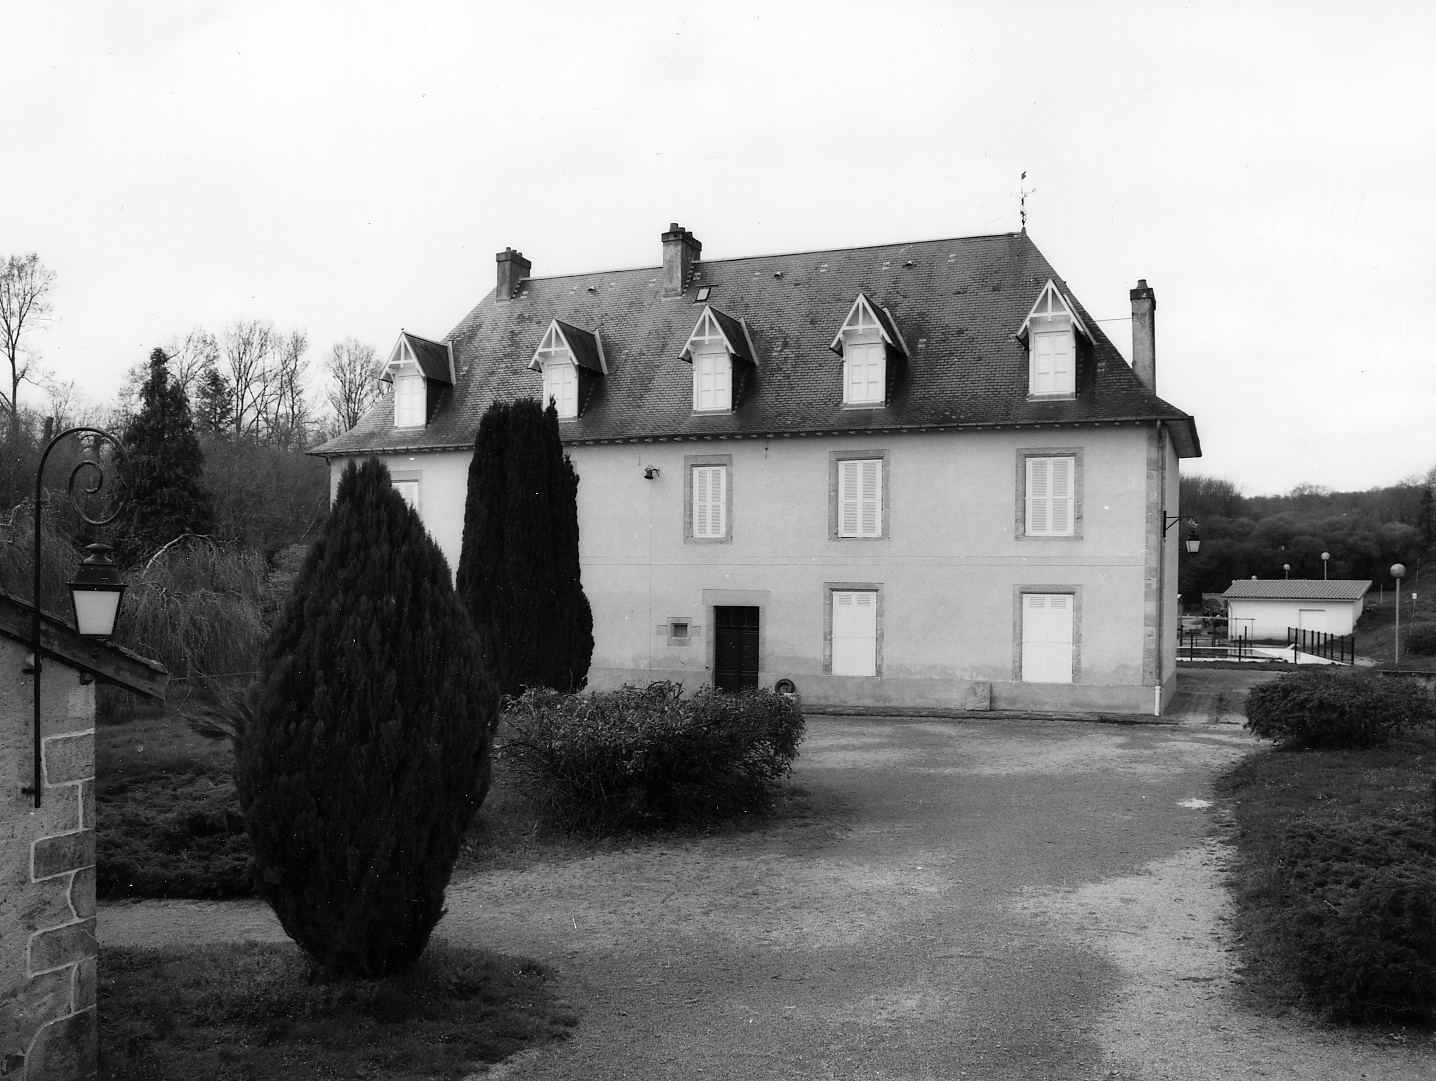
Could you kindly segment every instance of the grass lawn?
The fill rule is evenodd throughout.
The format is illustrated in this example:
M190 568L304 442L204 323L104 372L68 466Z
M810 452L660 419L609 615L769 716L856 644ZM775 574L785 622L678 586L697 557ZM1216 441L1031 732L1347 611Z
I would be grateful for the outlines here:
M1428 729L1377 748L1297 751L1269 750L1247 757L1218 782L1221 789L1236 800L1237 865L1232 876L1237 926L1242 936L1247 988L1269 1003L1300 1004L1336 1019L1374 1022L1400 1020L1429 1024L1436 1020L1436 826L1433 822L1433 784L1436 780L1436 735Z
M394 1081L460 1077L523 1049L566 1036L578 1020L570 1006L553 998L544 971L531 961L433 944L410 972L391 979L342 983L310 983L308 959L292 943L244 943L162 951L110 948L102 950L99 964L100 1078L104 1081L250 1081L298 1081L316 1078L383 1078Z

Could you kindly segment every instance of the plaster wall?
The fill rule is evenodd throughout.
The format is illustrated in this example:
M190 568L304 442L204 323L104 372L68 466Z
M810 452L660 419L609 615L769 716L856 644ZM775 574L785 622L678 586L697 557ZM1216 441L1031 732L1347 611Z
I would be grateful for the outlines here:
M28 650L8 638L0 638L0 795L0 1077L8 1081L65 1081L93 1077L96 1069L95 1018L96 960L95 919L94 686L56 660L46 660L42 685L42 756L45 782L41 807L20 790L32 784L33 677L22 672Z
M1339 635L1351 634L1360 613L1360 602L1321 600L1261 599L1233 599L1229 601L1229 624L1234 634L1239 634L1244 629L1255 639L1286 640L1288 628L1299 628Z
M584 585L594 611L596 646L590 682L595 688L670 677L692 688L712 681L714 606L749 603L760 609L760 684L791 677L811 704L963 707L972 689L990 687L992 709L1151 711L1170 695L1175 667L1177 528L1162 533L1162 514L1176 514L1177 459L1149 427L1095 428L672 442L571 447L577 471ZM1073 684L1042 684L1021 680L1020 594L1025 590L1073 593L1077 609ZM1022 536L1023 453L1075 453L1080 457L1076 538L1047 539ZM832 586L871 586L879 591L879 675L863 678L831 675L826 620ZM387 458L391 471L421 476L421 511L453 568L458 564L469 453L447 452ZM831 526L836 455L869 454L884 457L886 528L881 540L837 539ZM729 464L731 536L719 543L686 537L685 474L695 457ZM672 640L669 621L689 622L688 641Z

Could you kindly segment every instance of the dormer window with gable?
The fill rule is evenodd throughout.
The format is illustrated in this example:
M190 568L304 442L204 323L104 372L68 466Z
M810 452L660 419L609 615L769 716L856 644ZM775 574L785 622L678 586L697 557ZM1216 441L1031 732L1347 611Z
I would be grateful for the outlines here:
M1079 333L1090 341L1090 335L1080 318L1053 281L1048 280L1017 336L1027 346L1029 357L1029 397L1075 397L1078 350L1076 337Z
M454 382L453 360L449 344L436 342L402 331L384 367L383 379L393 384L393 420L395 428L416 428L426 426L443 394Z
M754 353L746 324L725 314L710 306L705 306L680 355L680 359L693 366L693 411L700 413L729 413L736 407L747 370L754 365Z
M577 419L594 389L595 377L607 374L601 342L597 335L555 319L550 324L528 366L542 374L542 401L545 406L552 400L560 420Z
M843 357L843 402L844 406L879 407L887 403L898 361L907 356L907 350L890 312L869 300L860 292L829 348Z

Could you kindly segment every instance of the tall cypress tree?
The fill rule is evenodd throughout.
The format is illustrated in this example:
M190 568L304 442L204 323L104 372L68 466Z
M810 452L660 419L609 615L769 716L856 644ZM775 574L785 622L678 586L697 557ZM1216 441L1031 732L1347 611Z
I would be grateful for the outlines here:
M150 354L149 373L141 391L141 406L121 434L130 465L125 491L128 497L116 535L121 562L134 563L185 532L206 533L212 528L213 512L209 495L202 487L203 458L184 388L170 379L165 351L157 348Z
M556 411L525 398L513 403L493 403L481 420L469 473L463 540L457 579L458 591L473 618L483 654L503 694L519 694L526 687L548 687L568 693L580 689L586 680L593 647L591 610L581 585L577 512L577 474L563 452Z
M374 458L345 468L325 530L303 566L264 651L253 719L238 736L236 783L258 869L257 887L288 933L328 974L375 977L404 968L420 956L443 910L444 893L467 826L484 796L497 703L467 615L454 592L447 563L416 514L393 489L386 468Z

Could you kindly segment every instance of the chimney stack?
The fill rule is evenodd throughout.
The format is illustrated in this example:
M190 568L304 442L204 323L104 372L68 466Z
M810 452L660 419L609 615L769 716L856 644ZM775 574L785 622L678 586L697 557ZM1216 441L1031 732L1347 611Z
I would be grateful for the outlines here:
M1156 305L1154 292L1148 285L1146 279L1140 279L1136 287L1130 291L1132 318L1132 368L1137 377L1150 392L1156 394L1155 375L1155 311Z
M495 298L497 303L507 303L513 298L522 282L529 277L532 264L519 252L509 247L496 255L497 269L497 278Z
M674 297L683 295L690 277L693 265L701 255L702 245L688 230L675 223L671 223L668 231L662 234L663 250L662 285L662 296Z

